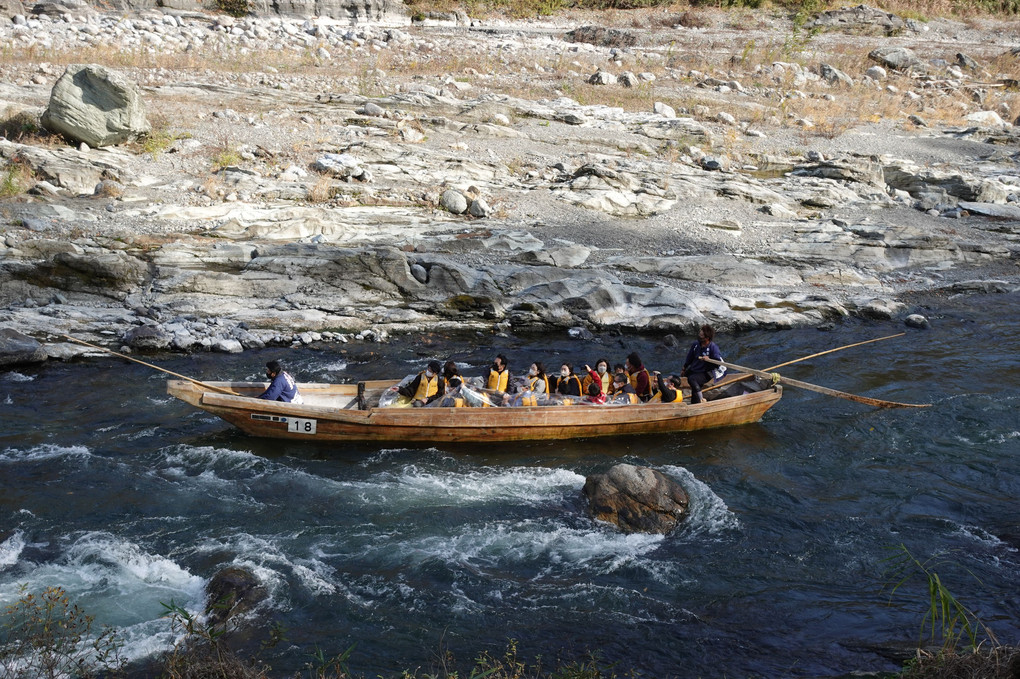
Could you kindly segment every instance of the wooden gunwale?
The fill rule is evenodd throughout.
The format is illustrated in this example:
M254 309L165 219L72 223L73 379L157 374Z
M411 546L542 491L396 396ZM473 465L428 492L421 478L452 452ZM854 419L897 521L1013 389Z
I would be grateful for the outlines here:
M357 395L357 385L299 384L299 390L309 403L299 404L251 399L265 388L265 383L217 382L208 384L230 389L249 396L235 396L207 391L182 380L168 380L168 393L221 418L253 436L322 441L482 442L561 439L695 430L755 422L782 397L782 388L777 386L753 393L691 405L654 403L618 406L536 406L504 408L398 408L344 409L342 399L349 401ZM311 435L287 431L287 420L302 418L316 420L316 433ZM368 391L392 386L393 381L366 382ZM335 397L339 403L324 406L313 402L324 397Z

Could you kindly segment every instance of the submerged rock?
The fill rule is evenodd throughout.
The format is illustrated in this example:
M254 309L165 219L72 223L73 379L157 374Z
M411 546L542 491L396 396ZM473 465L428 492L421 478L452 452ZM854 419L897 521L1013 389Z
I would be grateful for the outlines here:
M589 502L589 510L593 518L615 524L625 533L643 532L665 534L674 529L686 514L689 502L688 495L678 483L660 472L648 468L625 464L617 464L604 474L593 474L587 478L582 492Z
M250 610L267 597L268 592L255 575L246 569L237 567L228 567L216 573L205 588L208 598L206 611L211 625L221 625L231 618Z

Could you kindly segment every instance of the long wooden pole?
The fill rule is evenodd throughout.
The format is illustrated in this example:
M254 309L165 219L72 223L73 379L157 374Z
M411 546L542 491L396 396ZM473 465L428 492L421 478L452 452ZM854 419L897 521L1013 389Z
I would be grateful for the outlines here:
M904 336L907 333L900 333L892 335L873 339L842 346L795 359L773 366L763 369L763 371L769 372L789 365L846 349L859 346L866 344ZM749 378L749 375L745 376L738 376L730 380L723 379L719 383L705 387L704 391L709 391L741 381Z
M869 340L843 346L802 357L763 369L766 371L772 371L791 364L807 360L831 353L854 347L860 346L866 344L904 336L906 332Z
M771 373L741 366L728 362L719 361L706 357L700 359L713 364L720 365L768 379L773 379L781 383L856 402L874 406L887 408L900 407L910 407L917 408L930 407L931 404L912 404L881 400L843 392L782 376L777 373Z
M114 351L104 347L97 345L66 335L59 335L62 337L73 342L93 348L125 359L165 373L185 380L209 390L236 396L242 395L228 389L215 386L189 377Z

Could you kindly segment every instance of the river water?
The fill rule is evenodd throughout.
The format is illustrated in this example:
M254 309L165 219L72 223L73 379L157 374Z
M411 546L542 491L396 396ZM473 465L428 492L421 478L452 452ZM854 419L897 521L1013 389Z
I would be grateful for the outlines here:
M336 655L356 643L348 664L357 674L395 676L404 668L429 670L446 650L464 664L483 650L499 655L514 638L523 657L549 666L594 652L621 672L633 669L645 676L841 676L857 670L894 670L917 641L928 592L920 579L891 594L887 559L902 545L921 561L931 560L946 586L1007 644L1020 640L1020 361L1020 297L1005 295L945 301L926 311L934 328L792 366L780 371L790 377L884 399L935 404L929 409L880 410L791 388L759 424L697 433L582 441L413 448L255 440L165 394L164 375L115 358L0 372L0 605L16 601L20 587L63 586L86 611L121 630L129 657L145 658L171 641L161 601L201 610L205 583L220 567L239 565L253 569L271 593L258 618L283 624L288 640L264 654L279 675L300 669L316 648ZM492 336L410 338L383 345L356 344L227 355L155 356L146 359L200 379L260 379L265 360L281 356L300 381L351 381L408 374L430 358L454 358L475 375L501 350L517 369L534 360L592 362L604 355L616 362L637 349L653 369L676 370L683 350L665 347L657 337L609 337L585 343L558 336L501 338ZM650 466L677 478L691 495L691 516L670 536L623 535L586 517L580 491L586 476L620 461ZM724 355L740 364L764 367L814 352L903 330L899 323L850 321L825 332L805 329L720 336Z

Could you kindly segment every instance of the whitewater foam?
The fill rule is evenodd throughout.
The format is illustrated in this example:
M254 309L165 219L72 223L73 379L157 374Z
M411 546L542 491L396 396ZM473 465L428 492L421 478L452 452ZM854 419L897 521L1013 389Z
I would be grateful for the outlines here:
M0 378L0 380L7 382L21 383L34 381L36 377L24 375L24 374L18 372L12 371L3 374Z
M689 514L679 529L683 534L690 535L710 534L715 535L740 528L740 521L729 509L723 500L706 484L698 479L684 467L669 465L662 468L662 472L675 478L686 490L690 499Z
M376 474L364 481L345 481L336 483L345 491L355 493L363 502L388 507L396 511L423 506L463 506L502 502L511 502L517 504L540 504L580 490L584 482L584 477L570 470L524 467L471 469L463 472L425 468L412 464L396 472L388 471Z
M16 564L26 544L21 530L15 532L0 545L0 569Z
M61 446L53 444L43 444L27 449L8 448L0 452L0 462L19 462L48 460L60 458L85 458L91 456L91 451L85 446L78 445L74 446Z

